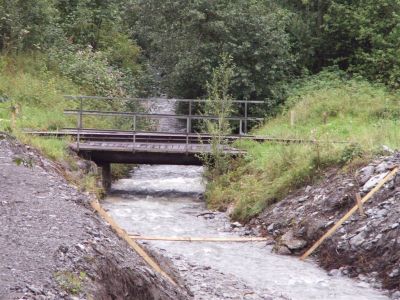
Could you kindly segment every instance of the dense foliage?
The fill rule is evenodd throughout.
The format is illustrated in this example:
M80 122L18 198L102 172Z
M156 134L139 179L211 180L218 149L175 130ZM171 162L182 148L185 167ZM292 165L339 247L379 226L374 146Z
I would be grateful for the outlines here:
M13 55L35 51L45 53L47 67L60 73L86 89L87 93L105 95L140 95L157 91L178 97L204 97L206 93L206 82L210 79L213 69L218 65L221 54L226 53L231 56L236 67L231 89L233 98L255 99L268 99L263 111L270 111L285 99L287 83L294 78L305 73L315 73L328 66L335 65L352 73L357 73L369 79L382 82L395 88L399 86L400 0L331 0L253 0L249 1L233 0L203 0L189 1L167 0L30 0L0 0L0 49L3 54Z
M358 72L370 79L386 83L395 88L400 87L400 0L385 0L377 1L369 0L347 1L341 1L335 1L329 9L326 16L324 28L326 36L326 40L331 42L326 45L335 51L329 55L341 66L353 72Z
M205 94L205 84L210 77L213 69L218 63L219 58L222 53L228 53L233 59L236 66L233 80L232 93L235 98L256 98L260 99L281 97L281 92L279 84L290 78L294 70L294 59L290 49L288 35L285 30L288 22L288 14L278 7L266 0L268 4L258 1L243 1L237 0L213 1L203 0L199 1L155 0L138 1L138 8L137 35L143 46L147 48L149 56L161 71L167 87L171 94L186 97L197 97Z
M399 56L400 42L400 0L384 0L380 1L368 0L335 0L331 1L317 0L279 0L281 4L291 10L295 17L292 18L292 23L289 27L294 49L302 59L299 61L312 72L318 72L324 67L336 64L343 69L353 73L357 73L369 79L382 82L395 88L399 88L400 64Z

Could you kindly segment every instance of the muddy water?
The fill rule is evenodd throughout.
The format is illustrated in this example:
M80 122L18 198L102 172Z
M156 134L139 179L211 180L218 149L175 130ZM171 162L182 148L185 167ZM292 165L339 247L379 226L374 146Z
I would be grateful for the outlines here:
M358 300L389 299L363 283L343 277L332 277L311 262L302 262L295 258L276 255L271 252L271 248L263 243L207 243L167 242L153 241L147 243L178 263L180 271L197 299L268 299L313 299ZM151 236L212 237L233 237L243 234L244 230L239 228L233 230L231 225L224 214L220 213L203 215L206 211L204 203L199 196L204 190L201 167L183 166L141 166L133 171L130 178L120 180L113 185L113 193L106 199L104 206L120 225L130 233ZM212 270L219 274L219 279L208 280L208 271L195 280L191 280L195 272L191 271L190 266L204 267L204 270ZM242 294L229 290L231 286L250 291ZM216 293L211 287L219 285L226 293ZM239 287L235 281L245 284ZM223 278L229 278L226 284Z

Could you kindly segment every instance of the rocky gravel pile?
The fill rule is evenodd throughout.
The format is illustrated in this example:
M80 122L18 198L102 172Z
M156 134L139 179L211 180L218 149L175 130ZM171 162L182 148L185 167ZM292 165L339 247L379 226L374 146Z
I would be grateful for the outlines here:
M0 133L0 300L17 299L97 299L185 299L189 297L185 289L174 287L148 267L141 258L123 241L117 237L103 220L95 215L89 206L90 196L79 191L68 183L59 173L61 167L44 158L35 151L10 139Z
M391 155L380 157L369 164L352 171L339 169L332 169L317 184L300 189L278 203L270 207L262 214L251 222L251 226L273 237L275 241L275 250L282 254L301 254L316 241L348 211L356 204L356 194L366 195L371 189L395 167L400 165L400 153L392 153ZM367 285L391 290L393 299L400 299L400 173L391 180L364 205L365 216L357 212L341 226L335 234L321 245L314 254L321 265L330 271L331 276L347 275L353 277L357 277Z

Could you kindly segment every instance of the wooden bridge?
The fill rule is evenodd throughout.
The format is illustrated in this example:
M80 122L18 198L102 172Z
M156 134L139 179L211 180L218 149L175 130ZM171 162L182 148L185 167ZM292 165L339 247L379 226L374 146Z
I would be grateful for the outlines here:
M102 168L103 182L105 189L109 189L111 182L110 163L159 164L199 165L203 163L199 156L212 152L211 145L212 135L205 133L193 133L193 121L197 122L207 120L218 120L219 116L196 114L192 113L194 106L204 104L207 100L195 99L167 99L161 98L157 99L96 97L90 96L66 96L66 99L78 101L79 109L64 110L64 114L77 116L77 128L67 128L56 131L31 132L32 134L46 136L70 136L73 140L69 147L82 157L93 161ZM130 112L87 110L83 109L87 100L114 101L134 101L138 103L160 101L172 101L186 104L188 111L187 115L179 114L151 113L144 111L128 111ZM263 141L267 138L256 137L247 135L248 122L260 122L264 118L248 117L248 105L265 103L263 101L245 100L234 100L232 104L242 106L238 108L244 113L240 116L230 116L226 118L229 122L237 124L238 133L222 137L229 143L224 145L219 145L221 151L228 155L235 156L243 154L244 152L234 148L228 144L240 139L248 139ZM121 130L84 128L84 117L94 118L107 117L120 118L131 122L129 129ZM143 130L139 127L148 128L149 122L159 119L175 119L186 125L184 132L164 132Z

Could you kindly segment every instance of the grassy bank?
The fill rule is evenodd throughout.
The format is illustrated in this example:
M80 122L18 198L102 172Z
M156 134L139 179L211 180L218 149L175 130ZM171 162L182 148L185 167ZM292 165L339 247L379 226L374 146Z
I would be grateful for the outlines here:
M24 143L28 144L39 150L44 155L53 160L57 161L70 168L72 173L78 170L75 160L68 150L69 139L40 138L24 134L24 129L43 130L53 130L76 126L76 117L68 117L63 114L63 110L77 108L78 102L71 100L66 100L63 95L84 94L90 93L83 86L79 86L67 77L61 75L56 71L47 68L45 55L35 54L28 55L24 54L20 56L0 56L0 130L11 133ZM110 118L95 119L91 118L85 118L85 127L118 128L117 121L121 123L121 120L114 120ZM100 194L101 192L97 185L97 177L93 174L89 174L82 180L70 179L80 185L83 189ZM97 103L89 101L85 103L86 108L114 109L121 104L108 102ZM127 173L127 169L123 166L114 166L113 170L117 177ZM12 120L12 107L17 108L15 121Z
M384 87L373 85L361 79L348 79L342 74L325 72L297 83L292 89L287 104L276 118L267 121L265 125L255 130L254 134L288 138L315 139L320 142L313 144L295 144L287 145L266 143L258 144L251 142L242 143L237 146L248 151L246 158L238 162L228 173L215 179L208 184L207 197L210 207L224 210L231 202L236 206L232 217L237 220L246 221L261 212L266 206L279 200L296 188L314 182L327 167L338 165L343 166L353 160L364 160L382 151L382 144L395 149L400 147L400 132L398 128L400 121L400 102L397 94L387 91ZM349 144L335 144L330 141L347 141ZM294 113L294 125L289 121Z

